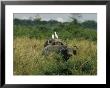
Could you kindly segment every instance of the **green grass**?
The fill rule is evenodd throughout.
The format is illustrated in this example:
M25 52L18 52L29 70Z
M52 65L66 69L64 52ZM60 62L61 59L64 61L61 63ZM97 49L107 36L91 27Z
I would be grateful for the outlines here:
M27 37L19 37L15 39L14 40L14 71L14 75L96 75L97 73L97 57L96 42L92 41L85 40L83 39L79 40L75 39L71 40L67 40L64 42L68 42L68 46L74 47L72 46L76 45L78 46L78 53L77 55L72 57L66 62L63 61L60 55L50 55L46 57L42 55L43 43L44 45L45 39L39 39L33 38L31 39Z

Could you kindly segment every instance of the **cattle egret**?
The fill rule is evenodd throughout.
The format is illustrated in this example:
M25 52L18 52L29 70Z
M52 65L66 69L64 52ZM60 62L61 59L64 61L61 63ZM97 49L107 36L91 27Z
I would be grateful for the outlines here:
M55 36L58 40L58 36L55 31Z
M54 39L54 34L52 34L52 39Z

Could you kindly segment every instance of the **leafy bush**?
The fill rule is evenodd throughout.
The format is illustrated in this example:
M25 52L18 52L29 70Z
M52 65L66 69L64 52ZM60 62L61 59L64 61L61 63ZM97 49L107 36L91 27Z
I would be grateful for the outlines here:
M95 23L92 21L87 21L82 23L82 25L86 28L84 28L80 25L73 22L68 22L62 23L55 21L39 21L37 24L35 20L35 23L34 21L32 26L31 21L27 20L26 23L24 19L23 21L25 22L23 24L22 20L16 20L15 18L14 22L15 20L14 24L15 22L14 29L14 37L20 36L18 37L26 36L30 38L42 39L46 38L46 39L51 37L51 34L55 32L56 31L60 38L65 40L66 39L81 38L83 38L87 40L87 39L89 40L96 41L97 39L97 31L95 30L91 30L92 27L89 26L93 26L94 25L91 25ZM84 26L87 25L86 27Z
M89 20L87 21L86 21L81 24L82 26L82 27L86 28L97 29L97 23L94 21Z

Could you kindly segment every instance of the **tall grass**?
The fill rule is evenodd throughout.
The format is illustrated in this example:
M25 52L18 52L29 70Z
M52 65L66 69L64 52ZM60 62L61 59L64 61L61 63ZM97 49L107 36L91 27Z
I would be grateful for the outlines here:
M27 37L19 37L15 39L14 40L14 66L13 64L14 71L14 75L96 75L97 73L97 57L96 42L92 41L85 40L83 39L79 40L75 39L71 40L65 40L65 42L68 42L68 46L74 47L72 46L76 45L78 46L78 54L76 56L72 56L67 62L64 62L60 55L54 54L55 55L50 55L46 57L43 55L42 54L43 45L45 41L45 39L39 39L33 38L31 39Z

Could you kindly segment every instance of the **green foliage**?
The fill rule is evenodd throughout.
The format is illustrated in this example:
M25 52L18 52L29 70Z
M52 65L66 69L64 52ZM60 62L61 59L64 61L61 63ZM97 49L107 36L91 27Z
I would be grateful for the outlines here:
M15 23L14 28L14 37L20 36L18 37L25 36L26 36L30 38L42 39L46 38L50 38L52 33L54 33L56 31L58 34L60 38L65 40L66 39L81 38L82 38L95 41L97 40L97 34L96 30L92 30L88 27L91 26L92 26L91 28L93 27L92 22L92 21L87 22L89 21L87 21L81 24L84 25L86 24L87 26L88 24L90 25L85 28L83 28L78 22L77 25L75 21L75 23L73 22L69 22L61 23L53 20L47 21L35 21L23 20L19 20L15 19L14 22L15 20L14 25Z
M86 21L81 24L82 26L82 27L86 28L97 29L97 23L94 21L89 20L87 21Z

